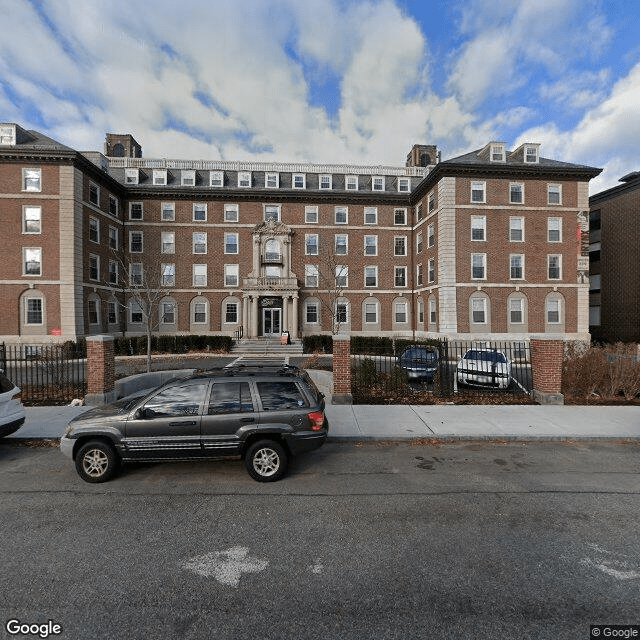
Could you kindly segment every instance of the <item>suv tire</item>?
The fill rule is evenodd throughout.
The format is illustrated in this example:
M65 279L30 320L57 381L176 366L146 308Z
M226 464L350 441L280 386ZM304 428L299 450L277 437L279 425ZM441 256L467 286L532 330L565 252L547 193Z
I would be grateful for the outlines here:
M251 445L247 451L245 458L245 466L250 476L255 480L259 482L271 482L276 481L283 477L287 471L288 459L286 452L282 445L273 440L260 440Z
M112 446L101 440L94 440L85 444L79 449L75 459L75 463L76 469L80 477L85 481L91 483L96 483L105 482L112 478L117 469L118 463L118 458L116 453Z

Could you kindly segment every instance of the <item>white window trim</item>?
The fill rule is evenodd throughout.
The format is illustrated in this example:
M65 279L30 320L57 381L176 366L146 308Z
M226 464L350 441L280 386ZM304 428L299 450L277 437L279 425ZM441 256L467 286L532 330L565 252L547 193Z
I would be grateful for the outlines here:
M42 192L42 169L33 167L26 167L22 169L22 192L26 192L37 193ZM38 180L38 188L27 188L27 172L37 172L39 177Z
M553 184L547 184L547 204L550 206L561 206L563 201L562 194L562 184ZM558 202L551 202L550 200L551 188L557 188L558 198L559 198Z
M378 207L365 206L363 210L363 225L378 225ZM373 214L374 221L367 221L367 214Z
M364 268L364 284L365 288L378 288L379 281L378 266L376 265L366 265ZM367 282L367 271L373 269L375 274L375 285L367 285L366 280Z
M161 254L175 254L175 232L161 232ZM173 250L165 250L165 245L171 245ZM170 241L166 241L165 238L172 240Z
M237 186L240 188L250 188L252 185L252 179L251 172L245 171L239 171L237 178ZM248 184L243 184L243 182L248 182Z
M22 206L22 235L42 235L42 206L27 205ZM38 222L38 231L27 231L27 210L37 210L39 213L37 220Z
M508 299L508 324L525 324L525 310L524 299L520 297L512 297ZM519 311L521 315L521 319L519 321L513 319L512 314L513 311ZM511 305L515 302L519 302L519 310L514 310Z
M486 181L471 181L470 190L470 202L473 204L486 204ZM473 191L479 191L479 189L474 189L474 186L479 186L477 185L482 185L482 200L473 200Z
M504 144L490 144L490 162L498 162L502 163L506 162L506 157L505 148ZM500 157L495 158L496 154Z
M144 218L144 206L143 202L139 201L134 201L136 202L130 202L129 205L129 220L138 221L142 221ZM137 218L132 217L132 213L134 208L134 205L139 205L140 207L140 216L141 217Z
M509 280L525 280L525 254L521 253L514 253L509 255ZM517 257L518 255L521 259L521 266L522 274L520 277L516 277L512 276L512 258Z
M196 186L196 174L195 170L182 170L181 175L181 186Z
M89 184L89 201L90 205L100 208L100 200L101 192L100 187L97 183L91 182ZM95 188L97 202L93 202L91 199L91 191L92 187Z
M342 288L348 288L348 265L337 265L335 268L335 272L336 286ZM338 284L338 278L344 278L344 284Z
M224 233L224 254L229 255L239 255L239 233L235 232L230 233ZM228 239L234 236L236 240L235 244L236 248L235 252L231 251L227 251L227 245L231 244Z
M175 202L161 202L161 221L164 222L175 221ZM171 217L165 217L165 212L171 211Z
M176 277L176 267L175 263L161 263L161 283L160 283L162 287L175 287ZM170 278L173 280L166 281L165 282L165 278ZM165 273L167 270L168 274Z
M118 199L114 196L110 194L109 195L108 213L113 216L117 216L119 212L119 203ZM115 211L112 211L112 203L115 203L115 208L114 206Z
M192 221L199 223L207 222L208 218L208 207L207 203L195 202L192 206ZM200 220L196 218L196 211L204 211L204 219Z
M560 217L556 217L552 216L547 218L547 242L551 243L556 244L562 243L563 239L563 219ZM558 240L551 240L550 238L551 226L550 228L551 220L559 220L559 226L558 230L559 238Z
M548 297L545 302L545 320L546 324L550 324L557 325L562 324L563 317L562 315L563 311L562 306L562 300L558 297ZM558 320L549 320L549 304L552 302L558 303L557 304Z
M349 238L348 234L335 234L334 237L334 254L342 256L343 255L348 255L349 251ZM345 242L344 244L345 248L345 252L343 253L337 253L337 245L338 247L337 238L339 237L343 237L345 238Z
M532 164L539 164L539 150L538 146L534 145L524 145L523 154L523 159L525 163ZM527 151L529 150L533 150L535 154L535 160L528 160L527 157L528 156Z
M405 226L407 223L407 208L397 207L395 208L394 209L394 226ZM401 222L397 222L396 217L396 213L400 211L404 212L403 213L403 221Z
M394 236L393 242L394 250L394 256L399 257L406 257L408 248L408 237L403 235L404 236ZM404 241L403 253L397 253L397 249L396 240L398 240L401 239Z
M305 255L319 255L319 234L305 234ZM308 251L309 245L309 238L315 238L316 240L315 244L316 250L315 254Z
M193 324L204 325L208 324L209 306L207 300L197 300L193 302L193 315L191 321ZM204 320L196 320L197 308L201 304L204 308Z
M487 280L487 253L471 253L471 280ZM473 275L474 261L475 256L482 256L482 263L484 275L481 277L476 277Z
M100 282L100 256L93 254L89 254L89 280L93 282ZM95 259L96 269L96 277L94 278L91 277L91 263L93 259Z
M516 242L521 243L525 242L525 218L522 216L511 216L509 220L509 242ZM512 231L513 229L511 224L512 220L522 220L522 225L520 229L522 236L521 240L514 240L512 237Z
M471 218L470 229L471 235L470 240L473 242L486 242L487 238L487 233L486 222L487 224L486 216L482 215L472 215ZM481 229L483 237L480 239L473 237L474 228L476 230ZM482 223L480 227L474 227L474 222L480 222Z
M154 169L152 172L152 180L154 186L167 186L167 169Z
M309 300L305 302L305 313L304 320L305 324L310 324L314 325L320 323L320 314L319 303L313 300ZM308 309L312 307L316 308L315 309L315 313L316 321L309 320Z
M209 183L211 188L222 188L224 185L224 171L210 171L210 179Z
M231 325L237 325L239 321L240 315L240 304L236 301L226 301L224 307L224 324ZM228 318L229 314L229 310L231 306L235 307L235 312L236 320L229 320Z
M399 301L394 303L394 324L407 324L409 321L408 307L408 303L403 301ZM405 308L400 312L404 314L404 320L398 320L398 308Z
M399 177L397 182L398 192L407 193L411 192L410 191L410 187L411 183L410 178L406 177ZM402 188L402 185L406 185L406 188Z
M359 183L358 176L356 175L348 175L346 176L345 177L345 190L354 191L358 191L359 189ZM351 183L355 182L355 186L349 186L351 181Z
M562 254L548 254L547 259L547 279L551 281L561 281L563 276L563 267ZM559 258L559 278L553 278L549 277L550 266L551 258L555 257Z
M125 184L139 184L139 168L125 168Z
M344 206L336 206L334 209L334 223L337 225L344 225L348 224L349 216L349 211L348 207ZM338 211L341 211L344 210L345 216L345 221L343 222L339 222L338 219Z
M208 282L208 270L206 262L205 264L192 264L192 283L194 287L206 287ZM200 283L196 282L198 278L204 278L204 282ZM203 267L203 269L197 269L197 267ZM196 273L199 271L203 271L203 273Z
M363 316L364 324L379 324L379 302L375 301L370 301L364 300L364 310ZM375 309L375 320L367 320L367 310L366 312L367 305L373 305Z
M332 189L332 175L330 174L320 174L319 179L319 189L324 190L328 190ZM323 179L328 179L328 184L327 186L323 186Z
M139 230L133 230L129 232L129 253L135 254L139 254L144 253L144 233ZM138 235L139 233L140 239L140 251L132 251L133 239L134 235Z
M487 298L483 296L470 297L470 320L471 324L476 325L488 325L488 317ZM473 305L475 300L479 300L482 301L482 310L484 319L481 321L477 321L473 319L473 314L474 310Z
M89 232L89 241L94 244L100 244L100 223L99 219L91 216L89 219L89 226L88 224ZM92 223L96 223L95 224L96 239L91 238L92 227Z
M305 205L305 224L318 224L319 218L319 210L318 206L314 205ZM309 214L315 213L315 220L311 220Z
M264 185L266 189L278 189L280 184L279 180L280 176L278 172L265 172L264 176L265 180L265 184ZM269 178L273 178L271 177L275 177L275 184L271 185L269 183Z
M427 266L427 282L430 284L435 282L435 259L431 257L428 261Z
M385 190L385 180L384 176L374 175L376 176L372 176L372 188L371 186L372 191L377 192L384 192ZM376 188L376 183L380 183L380 188Z
M408 279L407 266L394 266L394 288L408 288ZM404 273L404 284L402 285L397 284L397 275L400 270Z
M509 204L524 205L525 203L525 184L521 182L509 182ZM512 187L517 187L518 185L521 189L521 201L514 201L512 198Z
M224 264L224 286L231 288L238 288L240 284L239 264ZM228 283L227 280L231 277L235 277L235 283L233 282Z
M224 204L224 222L239 222L239 204ZM233 215L229 216L228 213L233 213Z
M365 235L363 239L363 255L370 257L374 257L378 255L378 235ZM367 253L367 247L374 247L374 253ZM367 238L374 238L374 242L373 245L367 243Z
M296 173L292 175L292 188L295 189L306 189L306 174ZM302 178L302 186L296 186L296 178Z
M45 298L42 296L24 296L24 324L27 326L43 326L45 317ZM40 322L29 322L29 301L37 299L40 303Z
M208 252L208 237L206 232L192 232L192 255L206 255ZM204 237L204 243L196 243L195 235L200 235L201 233ZM204 252L196 252L196 244L204 244Z
M319 266L316 264L305 264L305 288L317 289L319 286ZM309 279L315 278L315 284Z

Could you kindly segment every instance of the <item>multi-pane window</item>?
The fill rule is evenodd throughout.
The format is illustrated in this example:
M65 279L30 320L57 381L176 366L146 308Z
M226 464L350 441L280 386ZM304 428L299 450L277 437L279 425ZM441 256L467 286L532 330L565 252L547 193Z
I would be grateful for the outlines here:
M348 266L344 265L339 265L335 267L335 279L337 287L344 288L348 286Z
M318 240L318 234L305 234L305 255L318 255L319 251Z
M395 287L407 287L407 266L396 266L394 269L394 283Z
M42 188L41 173L41 169L23 169L23 191L40 192Z
M37 206L25 206L23 209L23 234L40 234L42 230L42 216L41 207Z
M434 246L435 246L435 226L434 224L430 224L427 228L428 247L430 248Z
M347 207L340 206L335 208L335 224L348 224L348 211Z
M562 196L561 185L557 185L549 184L547 188L547 196L548 196L547 200L548 204L562 204Z
M434 299L430 299L429 302L429 323L435 325L437 322L437 315L436 300Z
M210 171L210 186L219 188L223 186L224 182L224 175L222 171Z
M225 237L224 254L238 254L239 250L238 239L238 233L225 233Z
M509 319L510 323L515 324L520 324L524 322L524 306L522 298L509 298Z
M345 179L345 186L347 190L358 190L358 176L352 175L348 175Z
M89 218L89 240L95 243L99 243L100 239L99 228L100 230L98 219L94 218Z
M486 299L483 297L475 297L471 298L472 314L472 322L479 324L486 324Z
M561 315L560 310L561 301L557 298L548 298L546 302L546 311L547 323L553 324L560 323Z
M109 247L114 250L118 250L119 246L119 233L117 228L109 226Z
M320 178L319 183L320 189L331 189L332 187L332 176L330 175L321 175Z
M422 300L418 300L418 322L420 323L424 323L424 305Z
M407 302L395 302L395 323L407 323Z
M312 224L318 223L318 206L305 206L305 223Z
M510 203L515 204L522 204L524 201L524 185L521 183L510 183Z
M206 302L196 302L193 306L193 322L196 324L203 324L207 322L207 306Z
M141 306L137 300L131 300L129 304L129 322L132 324L141 324L143 321L143 312Z
M419 232L416 236L416 251L417 253L421 253L423 248L423 239L422 232Z
M264 220L267 221L280 222L280 205L265 205L264 210Z
M175 324L175 304L172 302L163 302L161 306L161 320L162 324Z
M193 286L196 287L203 287L207 286L207 264L193 264L192 276Z
M239 204L226 204L224 207L224 222L239 222Z
M365 266L365 287L377 287L378 277L378 266Z
M562 255L548 255L548 280L557 280L561 279L562 275Z
M407 240L406 236L395 236L394 239L394 256L407 256Z
M409 192L410 190L410 179L408 178L398 178L398 191L401 192Z
M279 188L279 173L265 173L265 188Z
M317 288L319 285L319 274L318 265L305 265L305 286L308 288Z
M486 240L486 216L471 216L471 240L476 241L482 241Z
M415 211L416 217L416 221L418 221L422 220L423 216L423 212L422 203L418 203L416 206Z
M484 203L486 198L486 182L471 182L471 203Z
M40 298L25 298L25 321L27 325L43 325L43 300Z
M143 286L143 268L141 263L131 263L129 271L129 280L130 286Z
M167 170L153 170L152 176L153 184L158 186L167 185Z
M108 211L110 215L114 216L114 217L118 215L118 202L117 198L111 195L109 195L109 207Z
M423 273L422 264L418 264L416 268L416 278L417 286L423 286Z
M139 170L136 168L125 168L125 184L138 184L139 180Z
M336 323L343 324L348 322L348 306L346 303L338 302L335 308L336 312L335 315L335 319Z
M435 192L430 192L428 196L428 209L429 213L433 212L435 209Z
M384 191L385 186L385 182L384 177L378 176L373 176L372 179L372 190L375 191Z
M395 208L394 211L394 225L406 225L407 221L407 210L403 208Z
M348 255L348 236L344 234L336 234L335 237L335 255Z
M548 242L562 242L562 218L554 217L550 217L548 220Z
M195 186L196 182L196 174L195 170L183 170L181 174L181 186Z
M100 191L99 186L93 183L89 183L89 202L94 205L99 207L100 201Z
M472 279L486 279L486 254L482 253L475 254L475 253L471 255L472 265Z
M538 163L538 146L525 146L525 154L524 158L526 163Z
M117 304L114 302L107 302L107 321L109 325L113 325L117 324L118 320Z
M435 260L436 259L432 258L428 260L428 282L431 283L435 282Z
M509 240L512 242L520 242L524 241L524 217L511 217L509 223Z
M306 174L293 174L292 185L294 189L305 189L306 185Z
M175 221L175 203L171 202L163 202L161 205L161 221Z
M251 187L251 172L238 172L238 187Z
M232 324L236 324L238 321L238 302L227 302L225 306L225 323Z
M175 286L175 264L161 264L161 286L166 287L171 287Z
M129 206L129 220L143 220L143 202L131 202Z
M314 302L306 302L306 323L313 324L318 323L318 304Z
M369 225L373 225L377 224L378 212L377 207L364 207L364 224Z
M227 287L237 287L239 284L239 265L235 264L224 265L224 285Z
M129 235L129 241L130 239L129 248L130 253L143 253L143 231L131 231Z
M192 250L193 254L207 254L207 232L194 232L192 235Z
M365 323L377 323L378 310L378 306L376 302L365 302Z
M23 249L23 274L31 276L40 276L42 273L42 248L37 248L28 247Z
M108 272L109 284L114 285L118 285L118 265L117 261L109 260L108 268Z
M491 145L490 151L491 155L491 162L501 162L505 161L505 150L504 145Z
M99 257L95 255L89 255L89 279L93 281L99 281L100 261Z
M88 321L90 325L97 325L99 322L99 313L98 309L99 301L91 298L88 302Z
M171 254L175 253L175 232L161 232L161 253L167 254Z
M524 279L524 254L512 254L510 257L510 279Z
M378 253L378 235L365 235L364 238L364 255L369 256L376 256Z
M193 203L193 220L199 222L207 222L207 203Z

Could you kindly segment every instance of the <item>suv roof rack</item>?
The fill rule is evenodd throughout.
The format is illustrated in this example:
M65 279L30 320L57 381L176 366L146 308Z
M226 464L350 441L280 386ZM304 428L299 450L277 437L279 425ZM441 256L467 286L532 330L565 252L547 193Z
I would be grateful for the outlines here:
M241 362L228 365L223 369L224 374L229 376L242 375L258 375L266 373L270 373L274 375L289 376L298 375L301 370L295 365L284 363L259 363L251 362L243 363Z

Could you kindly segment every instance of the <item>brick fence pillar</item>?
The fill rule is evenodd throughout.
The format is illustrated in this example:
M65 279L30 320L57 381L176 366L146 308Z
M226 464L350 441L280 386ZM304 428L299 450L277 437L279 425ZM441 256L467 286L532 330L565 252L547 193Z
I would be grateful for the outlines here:
M333 385L332 404L352 404L353 401L351 387L350 337L345 335L333 335Z
M533 386L533 399L541 404L564 405L564 398L561 392L564 351L564 344L563 340L543 339L530 339Z
M115 388L115 371L114 338L108 335L86 336L87 352L87 394L84 399L86 405L102 405L115 401L116 397Z

